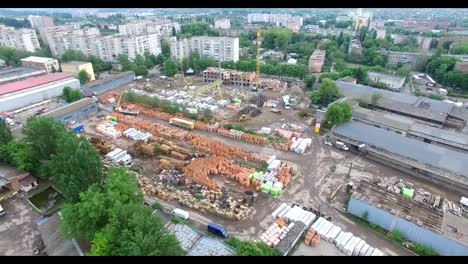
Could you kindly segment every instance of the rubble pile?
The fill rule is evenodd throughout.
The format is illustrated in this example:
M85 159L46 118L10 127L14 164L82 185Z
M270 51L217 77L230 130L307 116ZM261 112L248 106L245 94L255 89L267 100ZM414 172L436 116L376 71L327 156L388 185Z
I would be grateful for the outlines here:
M250 115L251 117L255 117L261 114L262 113L260 109L254 106L250 105L245 107L238 112L239 115Z
M112 149L112 144L107 141L106 141L101 138L95 137L91 137L90 139L90 143L95 146L95 147L101 155L103 155L109 153Z
M114 91L110 91L101 95L98 99L100 103L105 104L112 103L116 101L119 96L120 95L116 92Z

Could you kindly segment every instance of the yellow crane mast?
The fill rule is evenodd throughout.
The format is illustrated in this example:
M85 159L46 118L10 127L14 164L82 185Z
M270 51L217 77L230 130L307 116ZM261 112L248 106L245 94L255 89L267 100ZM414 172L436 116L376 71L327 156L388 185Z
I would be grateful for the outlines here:
M256 58L256 69L255 82L252 90L256 91L259 89L260 79L260 56L261 38L261 29L258 29L257 32L257 38L256 43L257 41Z

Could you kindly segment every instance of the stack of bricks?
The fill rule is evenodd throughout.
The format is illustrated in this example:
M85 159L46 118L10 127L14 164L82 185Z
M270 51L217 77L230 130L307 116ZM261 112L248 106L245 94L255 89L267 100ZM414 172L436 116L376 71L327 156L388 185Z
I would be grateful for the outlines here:
M291 165L287 162L283 162L279 169L278 170L277 176L276 176L279 182L283 183L283 187L287 187L291 181L292 171Z
M246 133L244 133L241 138L244 141L255 144L267 144L268 141L267 140L265 137L254 135Z
M144 141L137 141L133 146L133 150L134 150L136 155L141 155L139 154L147 155L149 156L154 155L154 148L153 144L149 143L145 143Z
M216 132L218 130L219 126L219 124L218 123L211 125L209 125L205 123L199 121L195 121L194 124L195 124L195 128L200 130L212 132Z
M257 153L253 153L248 159L250 161L252 161L258 163L266 163L270 158L271 157L261 154Z
M310 246L313 238L314 237L316 233L314 229L310 228L307 232L304 240L304 244L308 246Z
M214 156L209 157L201 159L195 159L190 162L183 170L183 171L187 178L199 184L206 186L208 189L212 190L216 189L216 183L208 177L210 175L225 175L236 180L244 186L246 187L250 187L249 175L255 171L254 169L245 168L238 165L233 162L222 157Z
M126 125L121 123L117 123L114 128L118 131L123 132L129 128L130 127Z
M292 144L293 143L291 139L287 139L287 141L283 143L279 143L273 142L272 144L273 148L274 148L284 151L289 151Z
M200 135L190 134L188 139L194 147L195 149L200 150L204 150L212 153L216 155L227 157L235 157L243 159L249 160L252 154L242 151L240 148L225 144L219 141L212 140Z
M160 165L162 169L170 170L171 169L182 169L185 167L186 163L185 161L165 156L161 156L160 159Z

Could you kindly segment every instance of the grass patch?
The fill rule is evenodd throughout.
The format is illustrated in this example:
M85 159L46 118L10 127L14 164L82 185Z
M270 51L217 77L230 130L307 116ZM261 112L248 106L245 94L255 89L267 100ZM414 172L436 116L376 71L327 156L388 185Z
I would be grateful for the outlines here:
M268 139L271 143L276 143L280 144L286 142L287 140L286 138L275 136L269 136Z
M239 239L232 236L225 240L225 243L235 248L236 250L236 255L239 256L278 256L279 254L277 250L273 248L267 247L269 246L261 242L248 241L244 241Z
M173 215L171 219L172 220L177 223L183 224L191 226L193 226L193 224L188 218L187 220L175 215Z
M259 136L263 136L264 135L260 134L256 131L245 127L241 125L226 124L222 127L229 130L232 129L246 133Z
M438 255L436 251L435 250L431 248L418 243L414 244L416 245L412 245L411 244L410 249L415 252L419 255L424 256L436 256Z
M155 210L158 209L156 210L161 210L161 211L163 210L163 206L159 203L158 202L154 202L151 206L151 208Z
M266 171L268 167L268 163L260 163L260 164L255 162L249 161L244 160L239 158L235 158L237 159L234 159L234 162L244 167L248 167L253 168L259 171Z

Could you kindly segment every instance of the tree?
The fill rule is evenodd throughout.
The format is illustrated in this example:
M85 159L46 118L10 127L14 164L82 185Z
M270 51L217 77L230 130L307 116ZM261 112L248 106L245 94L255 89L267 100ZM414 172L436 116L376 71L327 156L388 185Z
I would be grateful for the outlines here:
M362 67L359 67L355 69L354 77L356 78L358 82L362 83L366 83L368 78L367 73Z
M383 96L379 93L373 93L371 97L371 104L375 107L376 105L377 107L380 100L382 97Z
M129 59L127 54L119 54L117 57L117 62L122 66L122 70L125 71L127 71L131 69L131 64L132 64L130 60Z
M172 36L176 36L177 35L177 31L176 31L175 27L172 27Z
M51 117L39 116L33 116L28 118L25 125L23 126L22 133L24 135L25 145L23 146L26 150L27 158L34 164L39 164L41 165L50 159L51 155L57 153L58 145L57 139L62 137L66 132L64 125ZM37 167L32 170L36 172L41 168ZM49 175L39 175L46 177Z
M349 104L345 103L333 103L333 104L329 106L326 112L325 117L328 123L332 125L340 124L344 122L349 120L352 116L352 110Z
M79 100L81 97L81 93L79 90L70 88L69 86L65 86L63 90L63 94L65 101L69 103L72 102Z
M147 67L143 64L144 65L139 65L134 68L134 71L137 76L146 76L148 73Z
M468 44L462 44L460 45L459 45L453 48L451 53L454 54L468 54Z
M12 141L13 139L10 128L8 126L4 120L0 120L0 145L5 145Z
M164 66L163 68L165 75L172 77L173 76L178 73L178 68L177 64L174 60L170 59L168 59L164 62Z
M95 148L90 144L86 138L82 137L78 137L73 133L69 132L58 140L57 152L51 156L51 160L46 165L51 179L55 184L67 200L74 202L78 201L79 195L82 192L87 190L89 186L95 183L102 184L102 168L101 159Z
M279 256L278 251L273 248L267 247L269 246L265 244L260 242L240 240L234 237L231 237L225 241L227 245L228 244L236 249L236 255L239 256Z
M338 98L342 97L342 95L338 88L336 84L333 80L326 78L321 81L321 85L319 89L315 91L313 91L311 97L311 101L315 104L326 105L332 102Z
M442 48L447 49L445 50L450 50L451 44L452 46L453 41L446 41L442 44Z
M305 78L306 87L309 88L313 88L314 83L315 85L316 80L316 76L312 75L307 75Z
M32 157L31 152L31 147L24 139L16 141L12 140L8 144L0 146L0 157L2 161L16 167L21 170L28 171L37 171L40 166L40 163Z
M80 51L72 50L66 50L63 55L62 54L61 60L66 62L69 61L87 61L88 58L87 58L85 54Z
M84 70L81 70L78 75L78 78L81 84L85 84L85 83L89 82L90 78L89 74Z
M161 53L167 58L171 57L171 49L170 44L167 39L163 38L161 40Z
M77 238L92 241L95 234L104 228L109 222L113 214L117 207L126 204L143 204L143 195L138 190L136 177L121 167L111 167L108 172L103 186L96 184L93 185L79 195L79 201L76 203L66 203L63 208L62 213L63 218L62 225L62 232L68 238Z
M87 191L80 194L80 200L76 203L65 203L62 212L61 232L68 238L78 238L93 242L89 255L105 256L110 255L149 255L153 256L166 255L183 255L184 253L176 238L166 230L158 219L152 216L151 209L143 205L143 194L138 190L136 176L121 167L111 167L106 178L104 185L93 184Z

